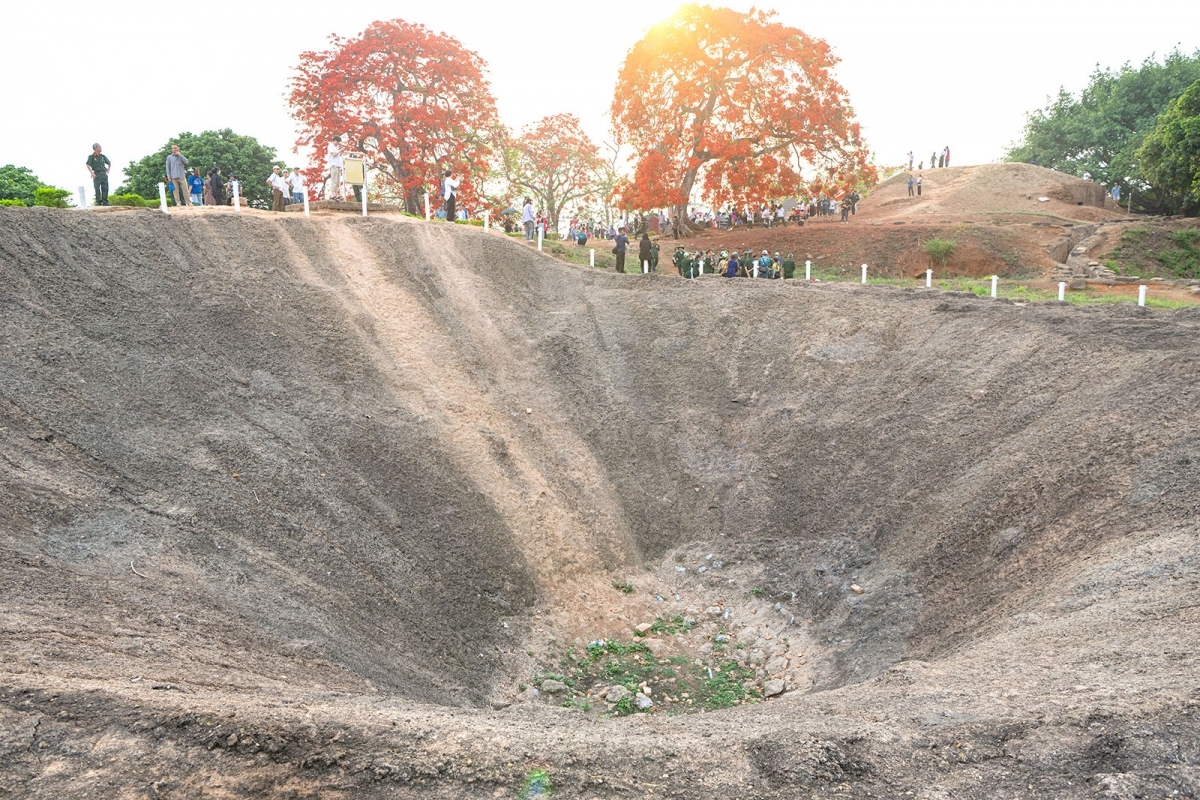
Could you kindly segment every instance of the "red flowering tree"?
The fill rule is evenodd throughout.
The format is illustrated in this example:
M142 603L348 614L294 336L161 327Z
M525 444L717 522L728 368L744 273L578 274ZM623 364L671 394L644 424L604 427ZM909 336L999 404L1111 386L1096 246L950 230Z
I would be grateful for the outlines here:
M600 173L604 166L597 147L582 129L578 118L568 113L546 117L523 130L520 136L513 140L505 150L505 167L509 181L515 191L527 193L535 198L550 217L550 230L557 229L560 214L568 203L581 200L591 203L602 191Z
M637 208L668 206L682 220L686 220L689 198L699 179L704 199L716 204L761 205L762 201L791 196L811 180L827 186L847 186L874 179L867 151L844 90L830 73L837 60L824 41L807 36L803 31L772 22L773 12L742 12L693 4L684 6L666 20L654 26L630 51L620 71L611 113L617 136L635 149L634 177L623 193L625 204Z
M500 125L482 59L451 37L402 20L376 21L355 39L332 37L330 50L302 53L289 98L292 114L305 127L296 147L312 148L321 161L333 135L342 135L344 149L363 153L367 166L392 183L387 192L401 195L408 212L419 213L423 191L439 192L441 170L452 167L460 174L459 205L464 208L475 202L476 188L482 184ZM306 171L311 186L324 181L323 163Z

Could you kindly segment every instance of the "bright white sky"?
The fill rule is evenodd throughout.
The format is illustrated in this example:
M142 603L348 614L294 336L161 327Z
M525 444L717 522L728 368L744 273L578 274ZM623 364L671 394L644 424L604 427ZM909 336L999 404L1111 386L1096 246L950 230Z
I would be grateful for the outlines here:
M90 183L83 161L98 140L118 169L156 149L178 132L226 128L253 136L291 161L295 130L284 101L288 82L301 51L325 48L329 34L355 35L373 20L400 17L452 35L484 58L503 122L514 129L554 113L574 112L597 143L609 137L607 117L617 71L627 51L651 25L677 9L678 0L619 0L579 3L434 2L225 0L171 3L119 0L110 3L0 0L0 30L5 31L5 77L0 83L0 161L29 167L45 182L71 189ZM1180 46L1187 53L1200 47L1200 2L1181 0L1147 5L1103 0L1086 3L1051 0L996 3L775 0L779 20L828 41L841 60L836 73L847 90L878 164L899 164L911 148L919 160L949 144L955 165L996 161L1021 131L1025 113L1039 107L1062 86L1077 93L1097 64L1111 68ZM733 0L724 4L744 11L752 4Z

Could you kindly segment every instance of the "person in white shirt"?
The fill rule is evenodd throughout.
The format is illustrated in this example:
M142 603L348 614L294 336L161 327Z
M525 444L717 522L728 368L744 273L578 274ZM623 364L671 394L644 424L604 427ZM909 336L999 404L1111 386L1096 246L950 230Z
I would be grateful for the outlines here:
M342 200L342 182L344 161L342 153L340 136L333 136L327 148L327 162L329 173L329 186L325 194L335 200Z
M291 175L290 182L292 201L296 203L302 203L304 200L305 188L304 179L299 170L292 170Z
M455 214L456 196L460 182L454 178L453 170L447 169L444 174L443 195L445 207L445 217L447 221L454 222L456 218Z
M521 221L525 231L527 241L532 241L534 237L535 216L530 197L525 197Z
M289 186L280 173L280 167L275 166L271 175L266 181L272 188L273 201L272 206L272 211L281 212L284 210L284 194Z

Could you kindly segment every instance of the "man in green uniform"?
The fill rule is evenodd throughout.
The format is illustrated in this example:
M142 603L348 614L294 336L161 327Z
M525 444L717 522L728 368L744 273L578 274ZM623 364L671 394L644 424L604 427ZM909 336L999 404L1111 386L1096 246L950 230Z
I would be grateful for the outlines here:
M108 195L109 190L108 179L108 174L111 163L109 158L102 154L101 144L95 143L93 147L93 152L86 160L86 164L93 181L95 204L99 206L109 206Z
M654 241L651 245L650 266L650 270L655 273L659 260L660 247L658 242Z
M786 279L793 279L796 266L792 253L789 253L787 257L782 262L782 267L783 277Z

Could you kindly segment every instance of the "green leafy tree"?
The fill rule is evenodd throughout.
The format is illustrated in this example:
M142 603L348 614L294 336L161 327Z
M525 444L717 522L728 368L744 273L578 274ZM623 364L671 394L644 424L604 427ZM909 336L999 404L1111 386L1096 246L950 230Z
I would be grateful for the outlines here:
M0 199L7 200L18 200L28 206L33 205L36 190L45 186L30 169L9 164L0 168Z
M1108 185L1121 185L1124 194L1134 189L1134 206L1146 212L1161 213L1169 210L1170 193L1155 187L1148 188L1143 185L1138 167L1137 153L1144 139L1155 127L1158 117L1172 101L1200 77L1200 49L1190 55L1174 50L1160 63L1151 56L1137 69L1127 63L1119 70L1097 69L1077 99L1063 88L1048 106L1029 114L1021 141L1008 151L1006 160L1033 163L1080 177L1086 172L1095 180Z
M1181 213L1193 216L1200 210L1200 80L1196 80L1177 100L1173 101L1158 119L1155 129L1145 139L1137 155L1143 176L1154 189L1169 193L1170 210L1174 213Z
M117 190L116 194L134 193L149 198L156 198L158 194L157 184L164 179L166 158L171 152L171 144L178 144L183 155L189 159L189 167L197 167L205 177L213 167L220 167L225 180L233 173L242 183L242 195L253 208L269 208L271 204L271 190L266 181L274 166L285 166L276 156L276 149L260 144L254 137L235 134L229 128L218 131L205 131L199 134L184 132L173 138L156 152L130 164L125 171L129 182Z

